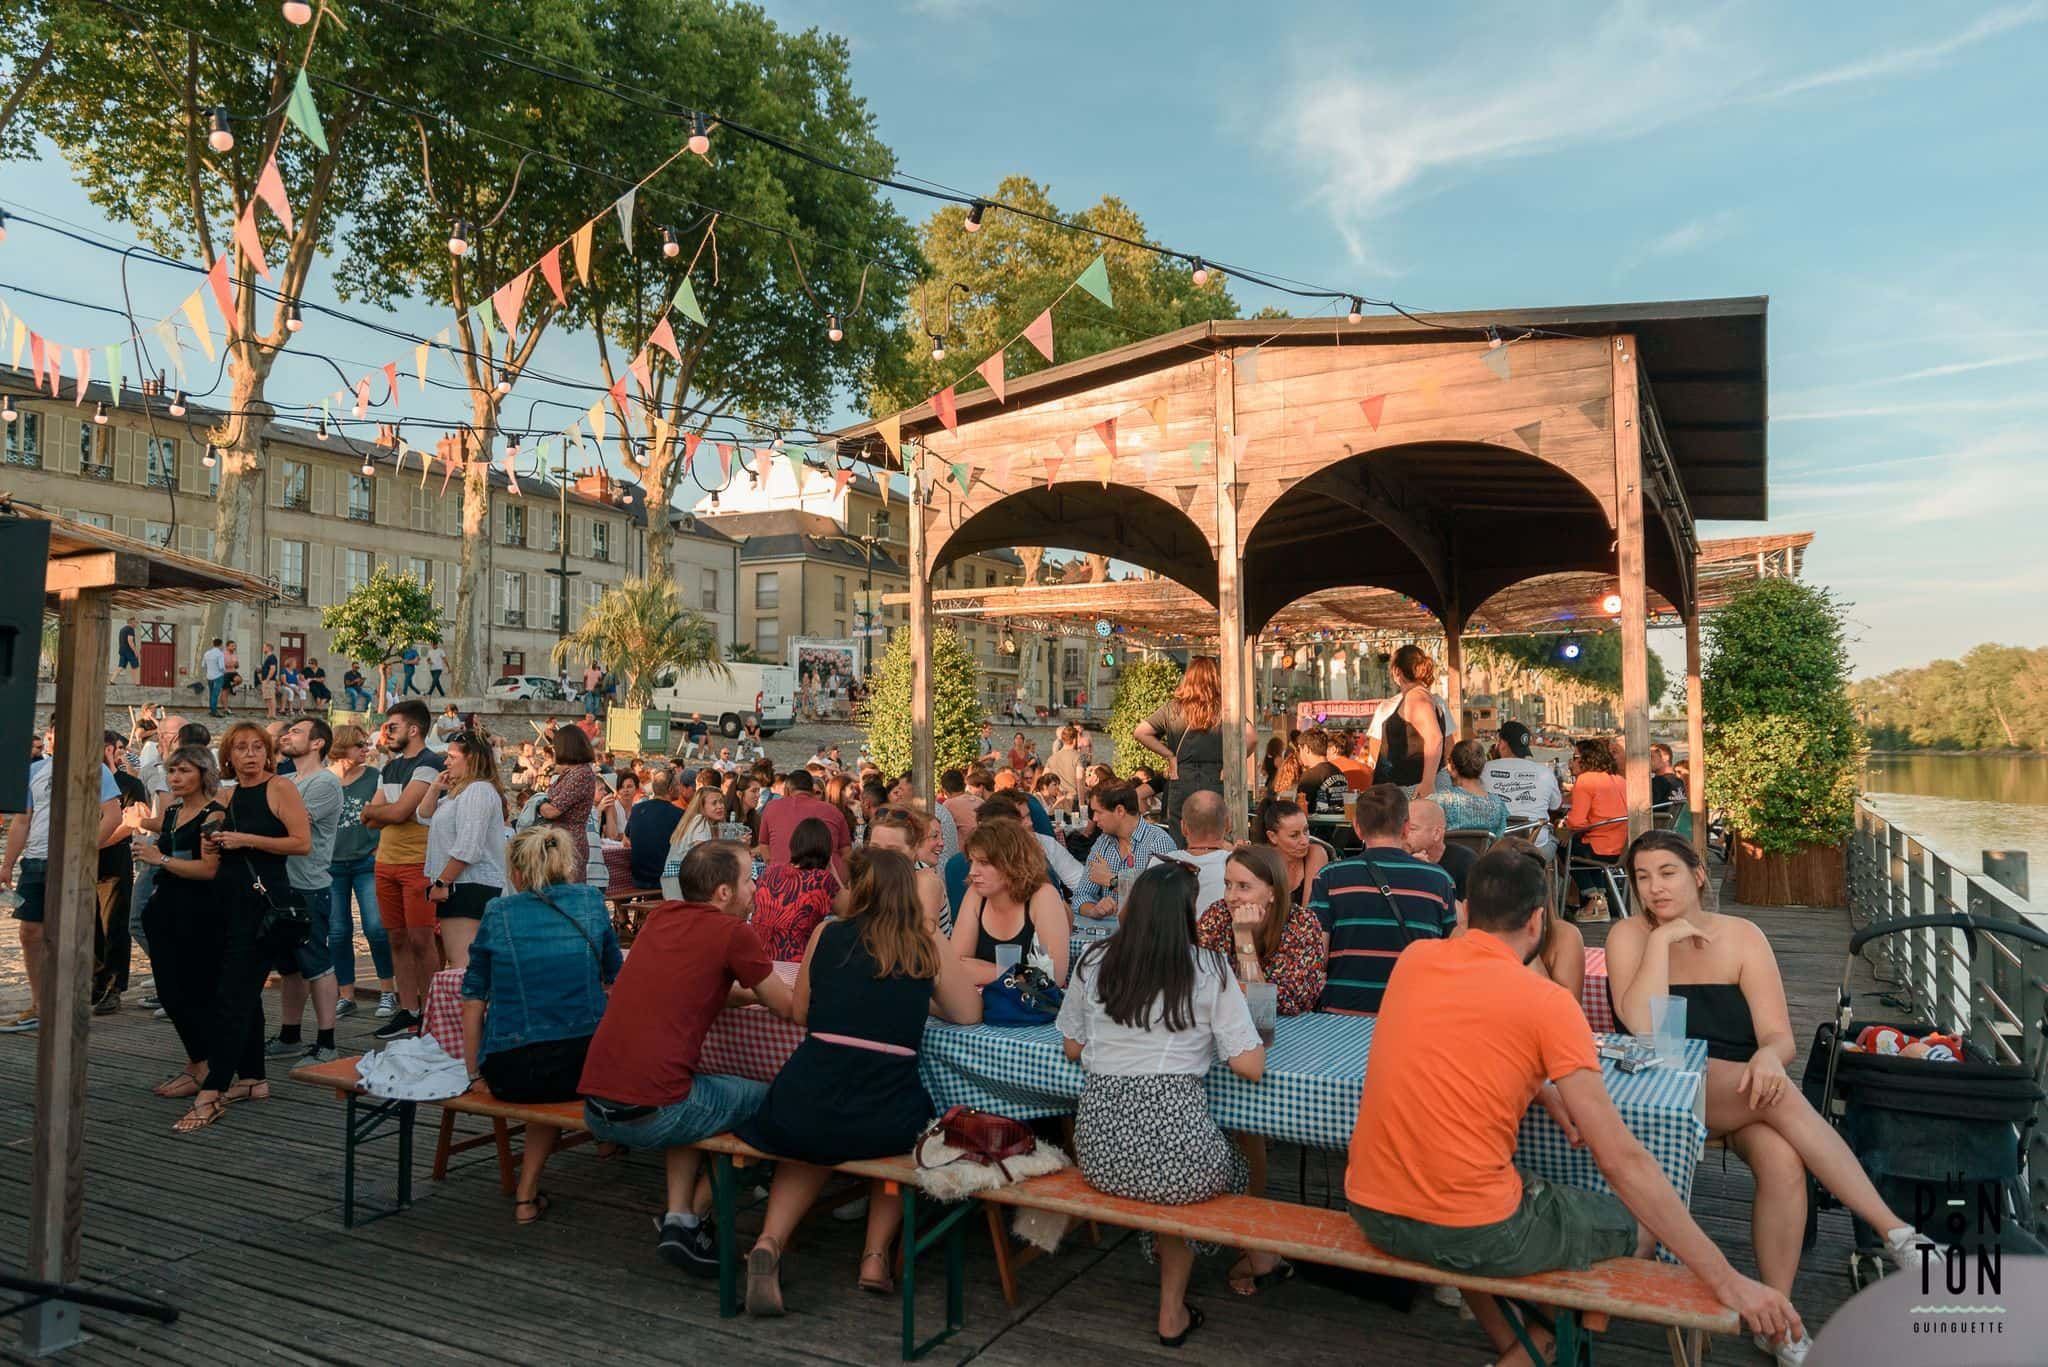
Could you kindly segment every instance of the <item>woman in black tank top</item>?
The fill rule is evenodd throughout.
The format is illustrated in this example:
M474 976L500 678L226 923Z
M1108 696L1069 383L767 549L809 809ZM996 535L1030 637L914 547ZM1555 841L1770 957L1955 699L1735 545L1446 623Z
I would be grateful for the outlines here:
M294 784L276 775L277 744L260 725L245 721L229 727L219 743L222 765L237 783L226 798L227 820L205 837L217 853L220 867L214 885L223 931L223 949L208 1038L207 1071L190 1110L174 1127L177 1133L191 1133L215 1123L229 1102L266 1099L263 986L272 970L297 965L290 953L280 965L277 950L261 942L258 933L268 903L293 898L285 867L286 856L311 852L310 818Z

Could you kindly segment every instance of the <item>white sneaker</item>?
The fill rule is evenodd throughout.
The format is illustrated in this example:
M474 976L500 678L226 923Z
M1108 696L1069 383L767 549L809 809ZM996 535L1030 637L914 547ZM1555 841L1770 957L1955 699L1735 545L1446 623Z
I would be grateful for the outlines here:
M1436 1304L1450 1308L1462 1308L1464 1304L1463 1296L1456 1287L1445 1285L1432 1286L1432 1297Z
M1885 1236L1886 1251L1900 1270L1911 1270L1913 1264L1909 1260L1923 1248L1927 1249L1933 1260L1946 1260L1947 1248L1909 1225L1901 1225L1887 1232Z
M841 1206L832 1211L832 1217L835 1221L851 1223L865 1220L868 1212L868 1197L863 1196L852 1202Z
M375 1014L378 1018L389 1018L395 1013L398 1003L396 992L381 992Z
M1760 1352L1772 1357L1779 1367L1802 1367L1806 1361L1812 1344L1811 1336L1773 1344L1765 1335L1752 1335L1752 1343Z

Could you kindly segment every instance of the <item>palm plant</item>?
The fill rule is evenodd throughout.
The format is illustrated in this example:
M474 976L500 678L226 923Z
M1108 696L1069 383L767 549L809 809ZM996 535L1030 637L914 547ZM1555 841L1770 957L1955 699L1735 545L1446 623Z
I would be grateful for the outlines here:
M552 653L558 669L571 660L594 660L619 681L622 707L645 708L651 701L654 687L664 676L703 671L729 678L713 624L695 612L683 607L674 581L635 578L605 592L580 627L558 642Z

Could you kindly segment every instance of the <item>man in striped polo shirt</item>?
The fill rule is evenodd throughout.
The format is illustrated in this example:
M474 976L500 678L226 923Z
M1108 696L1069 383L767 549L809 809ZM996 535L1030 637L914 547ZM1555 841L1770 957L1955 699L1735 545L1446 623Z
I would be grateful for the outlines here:
M1407 852L1404 842L1409 802L1400 786L1378 783L1357 796L1353 823L1363 846L1351 857L1328 864L1317 874L1308 903L1329 935L1328 978L1317 1009L1342 1014L1376 1014L1397 956L1413 940L1447 938L1463 928L1451 876L1442 868Z

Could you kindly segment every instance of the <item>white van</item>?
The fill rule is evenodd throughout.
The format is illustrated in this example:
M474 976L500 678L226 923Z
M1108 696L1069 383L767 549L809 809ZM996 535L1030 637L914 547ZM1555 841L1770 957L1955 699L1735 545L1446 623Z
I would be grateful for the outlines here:
M727 666L729 678L710 672L692 672L677 679L667 680L653 691L653 706L670 711L672 728L686 728L693 713L699 714L711 728L726 738L740 737L749 721L755 722L764 738L793 726L797 675L795 666L730 662Z

